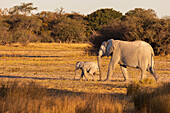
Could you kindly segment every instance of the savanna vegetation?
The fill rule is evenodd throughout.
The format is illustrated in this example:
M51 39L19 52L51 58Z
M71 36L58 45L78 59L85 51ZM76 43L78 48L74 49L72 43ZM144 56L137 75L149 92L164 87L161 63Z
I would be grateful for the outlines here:
M140 70L131 68L128 68L130 82L123 82L123 76L120 69L118 65L115 67L114 72L111 78L111 81L106 82L104 81L92 81L91 76L88 76L89 81L81 80L80 82L79 78L82 71L77 71L77 75L75 80L73 79L75 70L75 65L77 61L92 61L96 62L97 60L96 56L92 56L86 53L85 50L92 47L90 44L84 44L40 43L28 43L26 47L21 44L3 45L0 46L0 93L0 112L4 113L9 112L11 113L32 112L36 113L41 112L49 113L54 112L66 113L70 112L75 113L113 113L142 112L150 113L148 112L161 113L159 112L169 113L169 76L170 72L168 67L169 55L163 57L157 56L155 58L155 68L157 73L160 77L160 81L155 83L154 77L148 73L148 77L140 83L139 81L140 77ZM107 70L110 58L104 57L102 60L103 77L102 80L106 79ZM99 76L95 76L95 80L99 80Z
M155 56L155 69L160 78L160 82L155 82L154 78L148 73L147 78L140 82L140 70L131 68L128 68L130 82L123 82L123 76L118 65L115 66L111 81L92 81L89 75L88 77L88 81L82 80L78 80L82 71L78 71L76 79L73 79L75 72L75 65L77 61L97 61L95 54L102 42L111 38L121 40L126 40L130 41L137 40L143 40L151 44L154 49L156 55L161 55L168 54L169 50L170 30L170 19L168 16L160 19L152 9L147 9L138 8L129 11L124 15L120 12L113 9L100 9L86 16L75 12L69 13L65 13L63 8L55 9L54 12L49 12L43 11L36 14L31 13L38 8L31 3L23 3L8 9L1 9L0 12L0 113L73 113L139 113L169 113L170 100L170 88L169 84L170 78L170 68L169 66L170 56ZM107 70L110 59L105 57L102 60L102 65L103 73L102 80L106 79ZM99 80L99 76L95 76L95 80Z
M165 54L169 54L170 29L170 20L169 16L161 18L162 19L158 18L155 11L151 9L147 9L137 8L129 11L124 15L119 11L117 11L111 8L100 9L88 15L83 15L75 12L69 13L65 13L63 8L55 9L54 12L42 11L36 14L31 13L39 8L34 7L32 3L23 3L8 9L0 9L0 44L10 44L19 42L26 46L30 42L49 42L47 43L55 42L78 43L82 42L91 43L93 47L91 51L96 53L101 42L107 40L111 38L121 40L133 41L136 40L143 40L151 44L154 49L156 55Z

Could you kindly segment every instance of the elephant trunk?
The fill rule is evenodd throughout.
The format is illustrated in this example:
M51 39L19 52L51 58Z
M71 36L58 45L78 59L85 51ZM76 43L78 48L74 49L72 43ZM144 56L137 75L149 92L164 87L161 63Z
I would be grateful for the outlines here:
M99 70L99 80L101 80L102 76L101 61L101 56L98 56L97 58Z

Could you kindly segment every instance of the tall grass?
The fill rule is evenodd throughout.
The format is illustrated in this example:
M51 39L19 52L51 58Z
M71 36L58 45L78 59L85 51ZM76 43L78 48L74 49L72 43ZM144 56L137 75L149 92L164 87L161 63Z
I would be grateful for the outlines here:
M141 85L132 83L132 84L128 86L128 90L126 90L130 93L128 94L133 94L133 100L135 107L135 109L142 113L170 113L170 83L166 83L162 85L162 86L155 89L147 88L141 88ZM133 91L130 91L131 90Z
M10 113L122 113L123 104L120 102L108 96L106 96L87 94L71 93L67 92L65 93L61 91L55 90L46 89L37 84L36 85L33 81L27 84L20 84L16 82L9 83L1 82L0 89L0 112L3 113L9 112Z

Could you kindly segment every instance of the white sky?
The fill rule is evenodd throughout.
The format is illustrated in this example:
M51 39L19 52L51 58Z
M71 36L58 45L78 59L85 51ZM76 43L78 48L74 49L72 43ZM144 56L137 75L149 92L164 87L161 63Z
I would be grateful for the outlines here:
M54 11L54 9L58 8L63 7L65 12L68 13L73 12L71 11L77 12L84 15L89 14L101 8L113 8L113 9L121 12L124 14L130 10L136 8L142 8L146 9L150 8L154 10L157 14L157 16L161 18L161 17L166 16L170 16L170 0L81 0L83 1L79 0L0 0L0 8L8 8L12 7L16 5L21 5L21 3L33 3L33 4L34 7L38 7L38 11Z

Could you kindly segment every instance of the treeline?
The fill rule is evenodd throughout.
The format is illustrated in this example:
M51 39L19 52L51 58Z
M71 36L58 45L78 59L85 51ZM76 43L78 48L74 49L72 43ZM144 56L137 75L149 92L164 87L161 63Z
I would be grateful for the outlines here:
M163 54L168 54L168 47L170 39L170 17L166 17L161 19L157 17L156 13L151 9L146 10L141 8L137 8L129 11L124 15L120 12L112 9L100 9L90 14L85 16L75 12L69 13L65 13L63 8L57 9L52 12L43 11L34 15L31 11L37 10L37 7L33 7L33 3L21 3L23 4L7 9L0 9L0 44L10 44L19 42L25 45L30 42L49 42L47 43L56 42L74 43L87 42L91 42L93 45L93 51L97 51L102 41L107 40L111 38L115 39L132 41L133 40L143 40L151 44L155 51L156 55Z
M125 15L122 15L119 17L99 26L96 33L93 33L93 36L91 36L90 40L93 44L93 49L92 51L96 50L97 51L103 41L107 41L108 39L112 38L116 40L123 40L127 41L142 40L148 42L153 48L156 55L164 54L168 54L169 52L170 46L169 41L170 43L170 17L165 17L161 19L157 17L155 12L151 9L145 10L146 9L137 8L136 9L128 11Z

